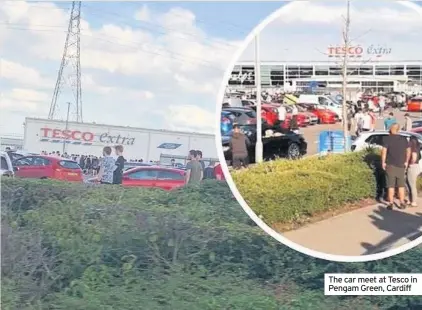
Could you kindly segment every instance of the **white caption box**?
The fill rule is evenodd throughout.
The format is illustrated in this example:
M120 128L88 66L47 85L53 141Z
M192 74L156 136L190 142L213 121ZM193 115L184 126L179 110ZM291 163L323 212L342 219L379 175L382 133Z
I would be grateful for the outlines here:
M325 295L347 295L351 296L368 295L412 295L417 296L422 295L422 274L325 274L324 279L324 291Z

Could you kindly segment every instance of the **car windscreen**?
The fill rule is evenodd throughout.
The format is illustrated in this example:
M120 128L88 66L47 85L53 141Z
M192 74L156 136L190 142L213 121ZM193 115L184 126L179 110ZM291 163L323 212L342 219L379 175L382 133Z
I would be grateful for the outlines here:
M81 169L79 165L75 162L71 161L67 161L63 160L65 161L59 161L58 164L62 167L66 169Z

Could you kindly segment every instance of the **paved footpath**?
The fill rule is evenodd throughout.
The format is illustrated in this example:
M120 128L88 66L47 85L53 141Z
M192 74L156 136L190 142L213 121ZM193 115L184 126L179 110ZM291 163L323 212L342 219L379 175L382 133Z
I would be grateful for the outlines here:
M409 207L403 211L395 207L393 210L387 210L384 204L377 204L352 211L338 216L305 226L297 230L286 232L283 236L296 243L311 249L328 254L353 256L373 254L381 252L398 247L410 241L422 236L422 197L418 202L419 206L413 208Z

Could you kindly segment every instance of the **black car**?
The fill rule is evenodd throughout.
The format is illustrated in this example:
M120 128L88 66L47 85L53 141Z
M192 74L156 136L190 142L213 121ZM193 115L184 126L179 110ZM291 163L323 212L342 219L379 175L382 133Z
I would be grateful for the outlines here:
M226 107L228 108L223 108L223 111L227 112L231 112L230 113L234 118L233 122L237 124L242 131L251 139L256 135L256 120L257 122L256 112L252 109L248 108L236 107Z
M279 136L263 137L263 158L265 161L272 160L279 158L297 159L307 154L307 143L302 135L291 132ZM224 153L225 158L227 162L231 162L232 156L230 146L230 141L231 137L224 136L226 137L222 137L222 145ZM251 143L248 149L250 163L255 163L255 143Z

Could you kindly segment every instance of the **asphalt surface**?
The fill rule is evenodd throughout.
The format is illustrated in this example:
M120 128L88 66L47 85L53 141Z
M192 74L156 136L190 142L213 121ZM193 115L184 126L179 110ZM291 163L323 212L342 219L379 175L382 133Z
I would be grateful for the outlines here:
M307 155L314 155L318 154L318 148L319 136L322 131L331 130L342 130L342 123L340 122L335 124L329 125L328 124L324 125L319 125L309 126L300 130L308 144L308 150ZM395 110L393 112L396 118L401 125L404 124L404 115L406 112ZM376 129L380 130L384 130L384 119L377 119ZM413 119L418 119L422 118L421 113L410 113ZM384 114L385 117L389 114L390 110L386 110Z

